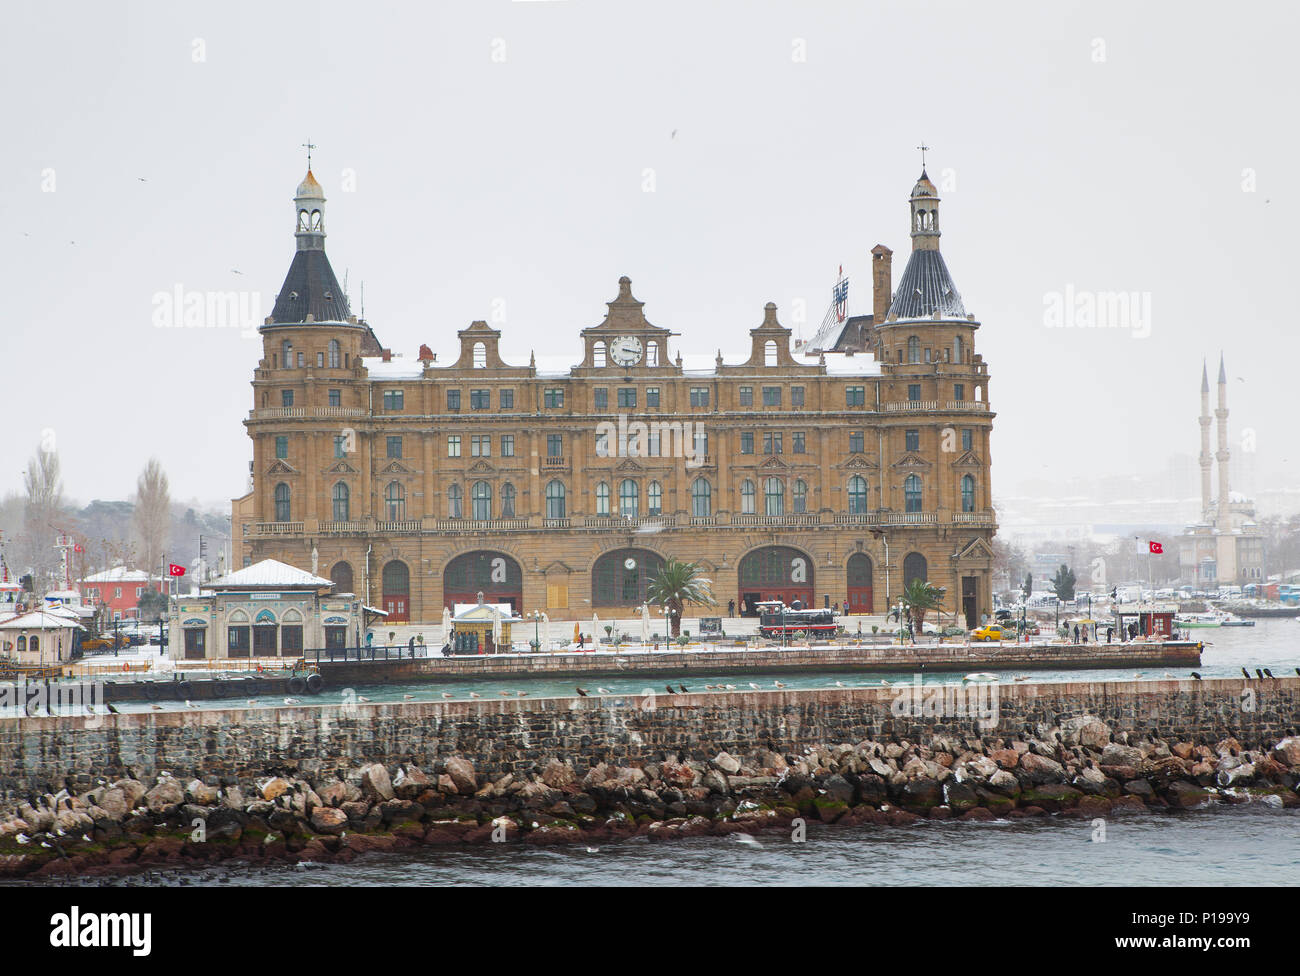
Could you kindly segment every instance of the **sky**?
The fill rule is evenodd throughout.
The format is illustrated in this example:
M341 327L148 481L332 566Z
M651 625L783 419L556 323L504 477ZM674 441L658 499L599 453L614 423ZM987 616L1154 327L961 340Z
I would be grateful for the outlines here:
M815 333L842 264L855 308L869 309L869 249L881 242L894 249L896 284L909 251L907 195L920 170L920 144L941 197L942 250L967 307L981 323L975 345L991 368L994 491L1165 468L1171 455L1196 453L1201 359L1227 356L1234 450L1251 451L1258 484L1297 486L1300 463L1290 388L1300 350L1293 309L1296 209L1293 40L1300 17L1294 4L1082 3L590 2L492 0L414 4L9 3L0 49L6 151L0 155L0 262L8 322L0 359L8 411L0 458L0 493L19 490L27 459L41 442L58 448L70 497L126 498L150 455L163 461L175 496L222 504L245 491L251 444L243 430L261 339L241 326L192 328L167 319L169 296L237 291L258 322L268 313L294 253L292 192L303 175L307 140L326 196L327 253L383 344L412 358L422 342L446 359L460 329L481 318L502 329L505 358L580 353L579 330L598 323L626 273L651 322L680 332L677 349L740 355L768 300L804 338Z

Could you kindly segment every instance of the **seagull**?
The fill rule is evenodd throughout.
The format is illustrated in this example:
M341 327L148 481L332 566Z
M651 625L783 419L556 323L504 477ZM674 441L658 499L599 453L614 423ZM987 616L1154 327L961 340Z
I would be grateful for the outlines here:
M247 702L248 706L252 706L256 705L256 699L249 699Z
M1264 676L1262 670L1256 667L1256 673L1259 680L1263 680Z
M1165 673L1164 671L1164 677L1167 678L1174 678L1174 675L1170 672L1166 671Z
M666 685L667 692L670 694L675 694L675 693L672 688L671 685Z
M750 681L749 686L752 690L760 690L758 685L755 683L751 682Z
M690 692L684 684L679 684L680 692L685 694Z
M597 691L600 694L611 694L610 690L606 688L598 686Z
M1265 668L1263 669L1265 676L1271 679L1275 678L1270 669Z
M778 681L774 681L774 687L778 688L782 688L786 687L784 684Z
M584 689L580 687L576 687L575 689L577 693L580 697L588 697L588 692Z
M733 835L738 843L754 847L762 847L763 845L756 839L752 836L746 833L738 833Z
M885 679L881 679L880 684L883 686L892 686L892 684L889 680Z
M736 690L736 685L732 684L725 684L725 690Z
M513 692L509 691L499 691L499 695L503 697L514 697Z
M519 690L516 695L519 697L526 697L529 693L523 690Z
M705 690L712 690L716 687L712 684L706 684L705 688L707 689Z
M472 699L477 699L482 698L480 694L474 692L470 692L469 697Z
M415 696L408 694L404 694L403 696L404 700L412 700L416 697Z
M187 699L185 702L186 707L193 708L198 707L192 701Z
M111 703L106 703L106 707L109 712L115 714L119 714L119 710Z
M367 703L372 702L370 698L363 696L358 696L358 701L363 703Z
M96 714L93 705L87 703L86 708L88 713L93 715Z
M452 693L447 692L443 692L441 696L445 699L449 699L453 697Z
M1250 680L1251 677L1249 673L1243 666L1241 669L1244 676L1246 680ZM1300 673L1300 669L1297 669L1298 673Z
M286 697L284 700L284 705L292 705L300 703L299 699L290 698Z
M842 682L838 681L837 680L834 684L836 687L843 688L844 686Z
M162 706L156 703L151 705L151 710L162 710Z

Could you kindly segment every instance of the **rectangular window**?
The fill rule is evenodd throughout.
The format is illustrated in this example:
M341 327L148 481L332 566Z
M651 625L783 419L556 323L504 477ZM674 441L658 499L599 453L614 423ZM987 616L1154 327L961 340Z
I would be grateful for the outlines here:
M618 407L626 409L636 408L637 404L637 390L634 388L619 388L617 392L618 398Z
M328 405L331 407L337 407L341 406L341 390L337 389L330 389L328 392Z
M334 458L341 458L346 457L347 435L334 435Z
M914 452L919 450L919 431L915 429L905 430L905 450Z
M849 453L863 453L864 449L864 431L851 431L849 435Z
M290 389L284 389L282 392L282 406L287 408L294 406L294 391Z
M762 392L763 407L780 407L782 403L781 387L763 387Z
M846 406L865 406L865 387L861 386L850 386L846 388Z
M706 387L692 387L690 390L690 406L695 407L708 407L709 403L709 389Z
M476 457L491 457L491 435L471 435L471 456Z
M921 388L920 384L908 384L908 400L912 402L920 401L921 397Z
M461 391L458 389L448 389L446 398L448 411L459 411L461 407Z
M801 431L792 432L792 452L795 454L802 454L806 453L805 448L805 433Z
M562 408L564 404L564 392L562 388L547 388L544 392L544 406L549 409L555 409Z
M742 386L739 390L739 405L743 407L749 407L753 405L753 386Z
M646 391L646 407L660 407L660 392L658 387L649 387Z
M490 409L490 391L486 389L473 389L470 393L470 406L472 410L485 410Z
M754 454L754 436L753 432L746 431L741 433L741 454Z
M954 384L954 401L965 401L965 391L964 384Z
M386 411L400 411L404 410L404 391L400 390L386 390L383 394L383 409Z
M461 435L449 435L447 439L447 456L453 458L461 457Z
M783 453L783 434L779 432L765 432L763 436L764 454L779 454Z
M287 436L277 436L275 439L275 457L278 459L287 459L288 455L288 440Z
M505 389L498 392L500 410L510 410L514 409L514 389Z
M501 442L501 457L511 457L515 456L515 439L514 435L502 435Z
M963 428L961 432L961 439L962 449L967 451L972 450L973 440L973 431L969 428Z
M608 390L605 388L593 388L593 409L602 411L608 409Z
M402 440L401 436L388 436L386 439L386 450L388 458L398 459L402 458Z
M563 442L562 435L556 434L549 434L547 437L547 457L563 457Z
M805 388L802 386L795 386L791 388L791 403L792 407L803 407L805 404Z
M246 626L228 626L227 657L250 657L250 628Z
M303 627L299 625L290 625L286 624L281 626L281 656L300 656L303 650Z
M698 458L705 458L708 456L708 436L705 432L697 430L694 436L694 451Z

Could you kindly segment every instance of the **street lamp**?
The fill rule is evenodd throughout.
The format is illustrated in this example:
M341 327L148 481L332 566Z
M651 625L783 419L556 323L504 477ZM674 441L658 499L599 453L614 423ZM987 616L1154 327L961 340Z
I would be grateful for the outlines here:
M535 609L530 615L534 621L535 625L535 638L533 644L533 651L540 651L541 647L539 632L539 626L542 615L540 610Z

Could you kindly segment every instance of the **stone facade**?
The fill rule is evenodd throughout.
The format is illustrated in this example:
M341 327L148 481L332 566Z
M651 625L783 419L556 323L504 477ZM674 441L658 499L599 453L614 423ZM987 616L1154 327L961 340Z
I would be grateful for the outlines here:
M499 354L500 331L480 321L461 331L455 361L439 363L426 345L413 360L382 350L368 324L348 314L330 322L291 309L332 307L340 296L300 294L334 278L299 271L303 248L324 262L323 229L298 233L300 252L275 308L263 327L264 353L253 375L254 407L245 423L253 444L252 491L233 505L236 546L246 563L269 557L305 568L318 557L321 572L395 620L438 621L445 606L484 598L563 619L621 616L644 601L646 579L669 557L703 564L719 607L744 612L762 598L881 614L906 580L920 576L948 589L945 610L976 626L991 609L991 540L996 528L990 486L988 367L974 350L975 318L964 313L938 256L937 197L925 176L913 192L913 254L942 269L940 306L922 316L913 304L887 313L890 271L874 268L878 294L868 354L792 354L791 334L770 302L750 334L749 357L729 363L720 355L689 363L669 346L676 333L651 323L624 277L602 323L579 331L580 355L514 365ZM298 215L324 213L316 183L303 181ZM700 344L718 336L694 329Z

